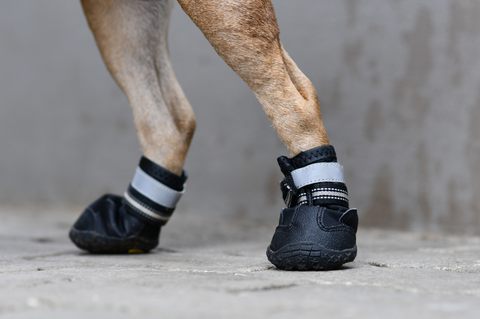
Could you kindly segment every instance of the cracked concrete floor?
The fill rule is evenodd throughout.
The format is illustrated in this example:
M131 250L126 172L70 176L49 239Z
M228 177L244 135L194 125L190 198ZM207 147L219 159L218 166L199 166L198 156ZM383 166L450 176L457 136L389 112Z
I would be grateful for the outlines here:
M2 208L0 230L0 318L152 318L289 318L303 316L311 317L362 318L477 318L480 310L480 238L431 234L408 233L360 228L358 241L359 253L355 262L346 265L340 270L320 272L286 272L275 269L266 259L265 250L275 227L274 220L271 225L215 220L209 220L207 215L177 214L162 232L160 248L149 254L137 255L91 255L78 250L67 238L68 229L79 214L72 209L56 210L25 210Z

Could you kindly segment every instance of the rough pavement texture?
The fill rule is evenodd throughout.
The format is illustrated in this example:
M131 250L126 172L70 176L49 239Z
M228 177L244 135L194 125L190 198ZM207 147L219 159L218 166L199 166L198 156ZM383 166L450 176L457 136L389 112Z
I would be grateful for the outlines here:
M0 226L0 318L140 318L290 318L302 315L309 317L366 318L477 318L480 310L480 238L361 229L358 238L359 254L356 261L346 265L340 270L320 272L288 272L277 270L266 260L265 251L275 227L274 221L269 225L258 225L237 221L207 220L200 215L176 214L162 234L160 247L147 255L91 255L78 250L67 238L68 229L79 213L71 210L23 210L2 208L0 212L2 219Z

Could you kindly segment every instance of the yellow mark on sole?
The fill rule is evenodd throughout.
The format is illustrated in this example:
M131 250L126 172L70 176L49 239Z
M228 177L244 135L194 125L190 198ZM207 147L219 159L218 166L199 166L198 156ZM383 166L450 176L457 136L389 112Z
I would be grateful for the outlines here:
M131 249L127 252L130 254L138 254L143 253L143 251L139 249Z

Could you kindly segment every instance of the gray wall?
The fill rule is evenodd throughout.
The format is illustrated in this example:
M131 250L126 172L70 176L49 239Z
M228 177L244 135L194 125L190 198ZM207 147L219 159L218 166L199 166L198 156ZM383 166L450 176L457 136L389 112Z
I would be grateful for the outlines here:
M285 48L317 88L328 133L346 170L352 205L359 208L363 224L404 229L480 232L480 3L475 0L321 0L274 1ZM8 205L85 205L106 192L122 193L132 177L140 152L128 103L105 69L77 1L51 0L2 1L0 20L0 204ZM170 51L177 76L196 112L198 127L186 165L189 176L187 191L176 214L195 213L209 218L220 217L242 219L276 219L282 205L277 185L281 177L276 164L276 156L287 154L259 104L247 87L216 54L204 37L177 5L174 10L170 33Z

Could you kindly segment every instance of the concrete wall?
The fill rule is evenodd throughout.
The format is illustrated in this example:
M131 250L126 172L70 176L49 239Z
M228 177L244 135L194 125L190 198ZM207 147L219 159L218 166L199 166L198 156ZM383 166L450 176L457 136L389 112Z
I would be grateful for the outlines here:
M480 3L475 0L352 0L296 1L276 0L275 5L284 47L317 88L328 133L346 170L352 205L359 208L363 225L408 229L480 232ZM77 1L48 0L8 1L2 3L0 14L0 202L4 205L85 205L106 192L122 193L132 177L140 152L128 103L105 69ZM198 127L186 165L189 174L188 191L178 208L178 214L191 213L204 214L206 218L276 219L282 206L278 185L281 176L276 165L276 156L287 153L250 90L217 55L186 15L176 6L174 10L170 33L170 51L177 76L196 112Z

